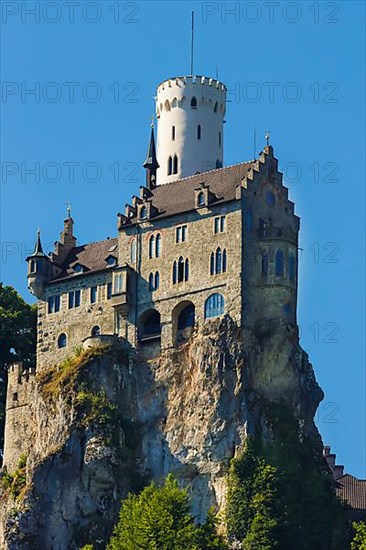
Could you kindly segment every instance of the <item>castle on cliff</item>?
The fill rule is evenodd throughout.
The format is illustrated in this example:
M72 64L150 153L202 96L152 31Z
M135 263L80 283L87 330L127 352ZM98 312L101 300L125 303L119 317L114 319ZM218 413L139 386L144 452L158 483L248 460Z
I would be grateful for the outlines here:
M72 353L75 347L122 340L146 357L152 357L169 348L177 347L202 325L222 316L230 316L239 327L252 326L264 328L277 323L296 326L298 246L299 219L294 212L294 203L290 201L269 140L258 158L229 166L224 165L224 120L226 109L226 87L221 81L201 76L182 76L168 79L158 85L156 96L157 148L153 128L145 161L146 181L118 217L116 238L79 245L74 234L74 223L69 210L59 242L48 256L43 252L39 232L34 251L27 259L29 290L38 298L37 344L37 371L59 363ZM23 420L15 412L26 405L27 392L20 373L15 367L9 373L7 424L14 435L14 422L21 424ZM8 446L9 440L5 445L5 465Z
M79 246L76 241L73 220L69 215L64 223L64 228L52 254L43 254L39 233L34 252L27 258L29 289L38 299L38 327L37 368L41 369L61 360L87 339L125 338L135 348L163 349L178 345L195 327L218 316L230 315L239 325L261 323L282 318L296 325L297 261L299 219L294 213L294 205L289 199L271 146L267 145L257 159L224 167L224 120L226 108L226 86L218 80L200 76L170 78L158 85L156 97L157 150L153 128L145 162L146 182L118 218L117 237Z

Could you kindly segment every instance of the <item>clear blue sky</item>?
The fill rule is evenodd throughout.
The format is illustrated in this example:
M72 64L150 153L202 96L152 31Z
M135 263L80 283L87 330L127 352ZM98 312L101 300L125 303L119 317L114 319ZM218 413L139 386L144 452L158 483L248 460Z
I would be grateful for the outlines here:
M259 2L121 2L111 1L74 3L74 12L60 0L57 11L53 2L2 2L2 72L3 86L1 128L2 145L1 216L1 280L14 286L27 300L25 254L33 248L36 228L41 227L43 242L50 247L60 234L68 200L72 203L79 244L116 235L116 214L145 180L141 165L145 155L156 84L167 77L189 73L190 12L196 10L195 73L220 77L229 89L225 133L225 164L235 163L253 158L253 128L257 129L257 152L264 146L264 130L271 129L271 140L301 221L301 246L299 302L299 320L302 344L308 353L326 397L318 413L318 424L325 443L330 444L350 473L365 478L365 424L364 271L365 207L364 43L365 5L362 1L273 3ZM39 177L26 172L38 163ZM25 92L36 88L39 98ZM27 13L38 4L39 14ZM239 11L228 13L239 4ZM74 163L74 182L70 163Z

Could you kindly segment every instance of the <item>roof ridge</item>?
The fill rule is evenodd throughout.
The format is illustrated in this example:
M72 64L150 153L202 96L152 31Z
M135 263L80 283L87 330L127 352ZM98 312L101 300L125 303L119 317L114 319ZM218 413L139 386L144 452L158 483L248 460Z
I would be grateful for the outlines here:
M257 161L257 159L253 159L253 160L246 161L232 164L224 167L217 168L203 172L202 172L188 176L169 182L163 184L159 184L158 183L157 188L164 186L170 185L177 182L182 181L193 178L194 177L203 176L207 174L212 174L213 172L217 172L238 166L242 165L251 164Z
M98 241L91 242L89 243L81 244L75 247L74 249L75 249L92 245L101 243L110 242L114 240L118 241L118 237L112 237L110 238L105 239Z

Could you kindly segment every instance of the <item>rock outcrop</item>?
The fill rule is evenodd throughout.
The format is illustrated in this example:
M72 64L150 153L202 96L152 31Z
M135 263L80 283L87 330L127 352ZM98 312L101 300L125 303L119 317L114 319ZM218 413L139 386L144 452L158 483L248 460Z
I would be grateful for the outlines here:
M227 317L196 329L189 340L176 349L166 350L149 360L119 349L92 352L78 364L74 363L62 372L55 370L38 376L32 381L28 440L23 447L27 449L26 486L15 499L5 488L2 493L0 547L9 550L72 550L90 542L100 541L100 548L104 548L118 515L121 499L130 491L138 488L149 479L160 480L171 471L182 484L190 484L193 512L201 521L212 504L222 511L225 505L227 472L230 459L240 450L247 436L260 430L263 439L271 441L273 434L267 412L273 404L284 403L297 415L302 433L298 436L310 438L321 455L321 440L312 419L323 394L316 381L308 358L299 345L296 329L276 322L254 330L240 329Z

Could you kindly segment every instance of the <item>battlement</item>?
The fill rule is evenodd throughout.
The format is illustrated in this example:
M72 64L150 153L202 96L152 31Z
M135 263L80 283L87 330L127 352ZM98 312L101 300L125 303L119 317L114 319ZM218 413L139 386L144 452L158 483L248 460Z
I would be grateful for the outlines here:
M190 75L188 76L180 76L167 79L161 82L157 87L158 93L166 89L175 88L173 87L183 88L189 85L198 88L198 86L206 86L211 88L215 88L223 92L227 91L226 85L218 80L208 77L196 75Z

